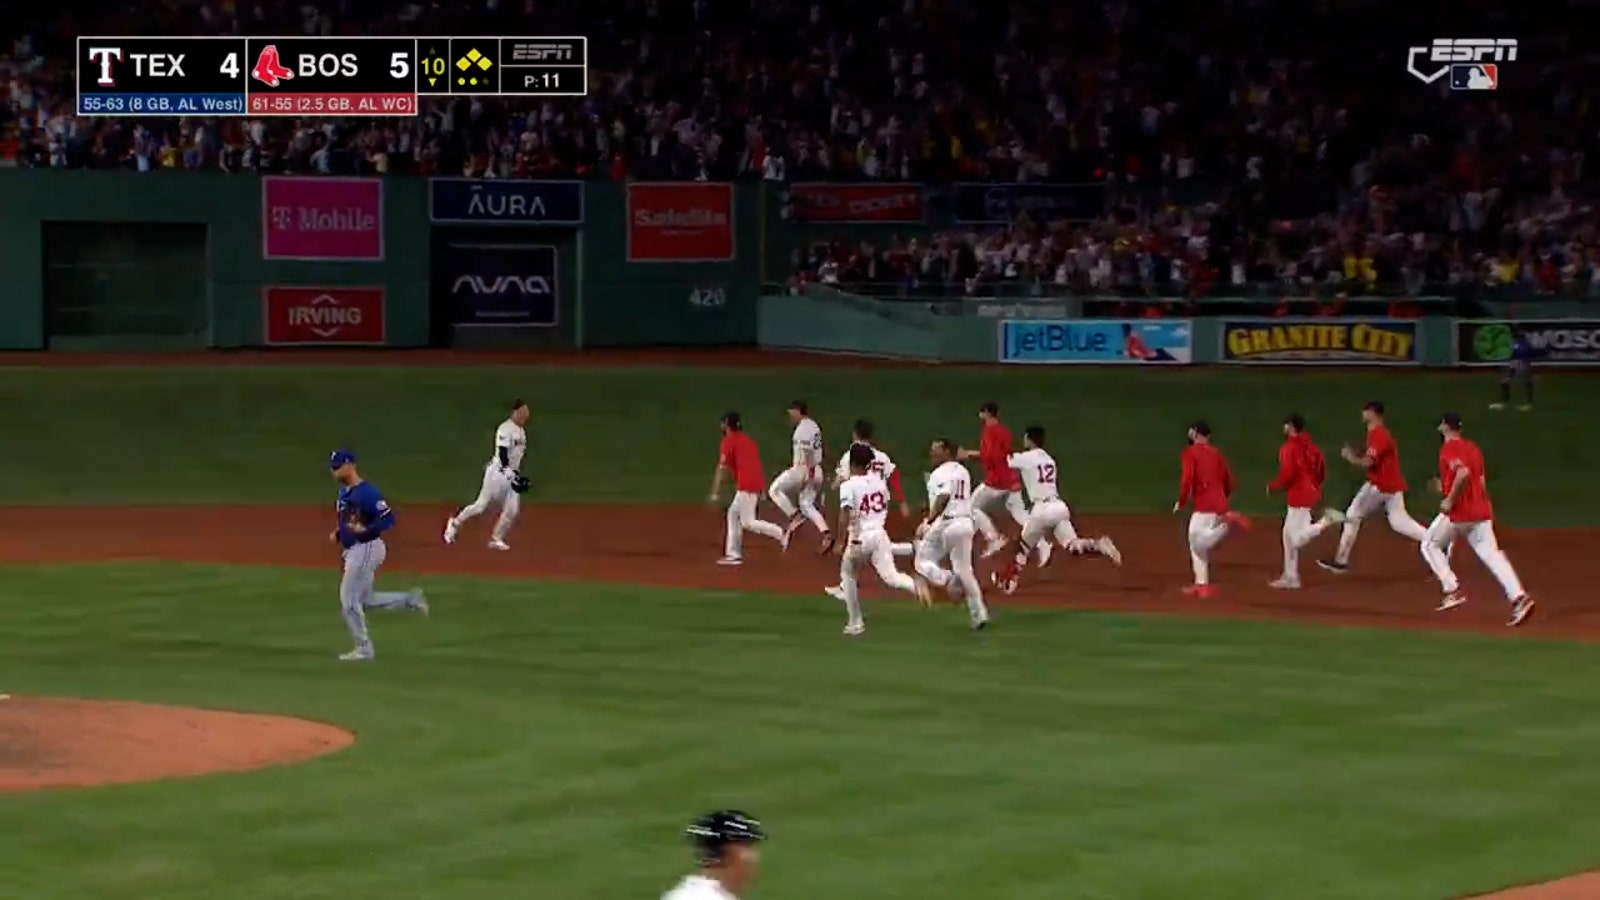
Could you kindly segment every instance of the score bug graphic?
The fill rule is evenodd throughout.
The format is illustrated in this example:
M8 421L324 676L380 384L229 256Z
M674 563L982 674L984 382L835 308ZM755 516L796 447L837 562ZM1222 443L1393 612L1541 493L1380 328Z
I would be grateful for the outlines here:
M249 74L249 113L255 115L329 115L412 116L417 112L416 75L414 68L415 39L404 38L251 38L248 43L252 64Z

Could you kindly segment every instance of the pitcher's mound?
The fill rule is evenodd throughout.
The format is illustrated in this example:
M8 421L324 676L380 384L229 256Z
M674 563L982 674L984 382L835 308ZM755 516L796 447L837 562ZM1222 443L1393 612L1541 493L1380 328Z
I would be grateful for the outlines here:
M293 718L130 703L53 698L10 697L0 702L0 792L139 782L220 772L237 772L302 761L350 746L355 735L334 726Z

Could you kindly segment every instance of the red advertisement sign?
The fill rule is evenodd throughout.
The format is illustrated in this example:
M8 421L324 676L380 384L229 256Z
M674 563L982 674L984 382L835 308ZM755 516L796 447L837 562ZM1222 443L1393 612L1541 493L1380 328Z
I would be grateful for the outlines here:
M734 193L732 184L691 182L673 183L652 183L636 182L627 185L627 230L628 260L634 262L723 262L735 259L734 218Z
M384 288L374 287L269 286L263 289L263 340L267 346L347 345L383 345L386 340Z
M917 185L902 183L881 184L875 183L797 183L790 188L790 196L794 220L802 222L873 223L921 223L924 219L922 191Z

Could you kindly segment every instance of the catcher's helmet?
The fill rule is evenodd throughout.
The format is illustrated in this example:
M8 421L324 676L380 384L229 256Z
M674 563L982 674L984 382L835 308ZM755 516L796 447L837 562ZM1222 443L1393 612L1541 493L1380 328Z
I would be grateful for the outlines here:
M700 863L704 865L715 864L721 860L724 850L730 844L759 842L765 839L761 824L752 816L737 810L722 810L705 815L692 822L686 830L686 834L694 848Z

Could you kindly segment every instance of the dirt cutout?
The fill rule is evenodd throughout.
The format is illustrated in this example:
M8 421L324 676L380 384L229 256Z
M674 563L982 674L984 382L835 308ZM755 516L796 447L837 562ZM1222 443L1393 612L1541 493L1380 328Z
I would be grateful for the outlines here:
M302 761L342 749L354 743L355 735L334 726L292 718L133 703L53 698L11 697L0 702L0 791L22 791L141 782L222 772L240 772Z

